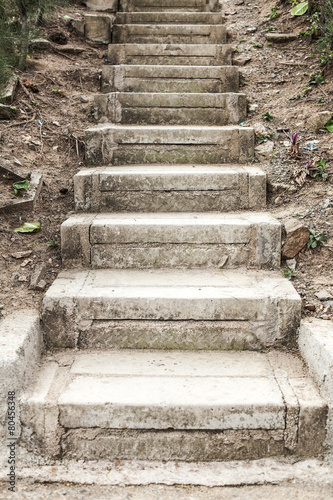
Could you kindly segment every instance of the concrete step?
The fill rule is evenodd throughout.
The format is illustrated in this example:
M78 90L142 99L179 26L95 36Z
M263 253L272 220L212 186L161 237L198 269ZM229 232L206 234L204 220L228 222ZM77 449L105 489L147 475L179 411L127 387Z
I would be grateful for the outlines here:
M232 268L243 266L262 268L275 268L280 265L281 243L281 230L280 223L267 213L241 213L215 214L205 213L152 213L148 214L142 213L83 214L73 215L62 224L61 229L62 258L65 266L91 266L95 268L135 268L139 269L160 268Z
M96 121L102 120L105 124L105 118L112 123L132 124L185 125L203 124L208 125L229 125L238 124L244 121L247 115L247 102L245 94L233 93L216 94L176 93L125 93L114 92L106 94L96 94L94 98L94 113Z
M301 300L291 283L283 277L280 271L208 270L171 269L149 270L128 269L122 270L102 269L98 270L73 270L61 272L44 296L42 316L45 342L48 347L70 347L186 349L260 349L277 345L294 345L297 330L300 322Z
M127 43L125 44L110 44L108 47L108 58L109 64L116 65L122 64L135 65L141 65L145 64L150 65L174 65L197 66L211 66L232 65L232 49L231 45L225 44L164 44L149 44Z
M76 210L88 212L94 211L99 212L194 212L225 212L238 210L257 209L265 207L266 203L266 175L259 167L235 165L198 165L194 166L180 165L134 165L115 167L101 167L93 169L84 169L74 176L74 193Z
M233 352L153 352L97 350L86 352L59 351L47 357L40 371L38 383L24 398L22 403L23 439L47 455L60 456L64 459L89 460L134 460L215 461L260 459L273 456L313 457L323 453L326 434L327 404L310 378L305 367L296 355L275 351L267 353Z
M171 24L179 24L181 25L188 24L192 25L197 24L218 25L224 23L224 18L221 12L167 12L165 11L161 12L155 11L157 12L117 12L116 17L116 24Z
M169 25L165 24L158 24L154 25L150 24L125 24L117 25L113 25L112 36L112 43L125 43L154 44L158 43L187 44L222 44L226 43L227 35L226 28L222 25L207 25L173 24Z
M191 126L185 125L179 126L145 125L147 126L134 125L102 124L90 128L85 131L86 159L89 165L99 165L112 164L117 165L162 163L167 164L196 164L247 163L254 157L254 133L252 128L233 126L224 127L220 126Z
M142 65L104 65L102 71L101 89L104 93L117 91L122 92L163 92L198 93L202 92L209 93L238 92L239 88L239 68L231 66L194 66Z
M178 0L119 0L119 10L123 12L153 12L157 11L160 12L195 12L216 11L220 11L219 0L182 0L181 2Z

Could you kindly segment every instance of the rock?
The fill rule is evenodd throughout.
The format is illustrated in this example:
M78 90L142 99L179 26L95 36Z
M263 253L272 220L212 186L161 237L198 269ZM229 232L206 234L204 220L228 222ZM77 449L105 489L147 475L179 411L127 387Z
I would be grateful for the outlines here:
M16 259L26 258L29 257L32 253L32 251L30 250L26 251L23 251L12 253L11 256Z
M32 260L31 262L31 259L26 259L21 263L20 267L25 267L30 264L31 264Z
M10 120L15 112L16 110L10 106L2 104L0 104L0 120Z
M1 103L6 104L11 104L13 101L18 81L18 77L16 76L12 76L9 80L9 81L6 87L2 93L1 91L0 101Z
M37 284L35 289L40 291L44 291L46 287L46 282L44 280L40 280L42 281L38 281L40 282Z
M267 133L267 129L266 129L265 125L259 122L257 122L252 125L254 126L252 126L256 134L257 133Z
M85 34L86 38L92 41L99 43L110 43L111 39L111 18L106 15L87 14L84 16L85 22Z
M41 263L36 266L31 276L30 283L30 288L39 290L40 288L39 287L43 280L42 279L46 271L46 265L45 263Z
M255 147L255 151L257 154L258 155L263 157L266 158L273 152L274 148L274 143L271 141L266 141L268 142L259 145Z
M316 132L323 128L326 124L332 117L332 112L328 111L322 111L311 116L309 120L307 121L306 126L309 129L314 132Z
M287 267L290 269L295 271L296 270L296 266L297 264L296 259L287 259L286 262Z
M4 260L9 261L10 259L8 255L9 254L2 254L2 256Z
M283 258L287 259L291 259L295 257L299 252L308 242L310 233L308 228L304 224L297 220L291 219L285 221L284 226L285 231L286 235L285 242L282 249L282 254Z
M293 185L282 183L275 182L268 180L267 185L268 192L274 194L289 193L293 193L297 192L297 188Z
M323 314L319 317L321 317L321 319L326 320L330 320L330 318L327 314Z
M234 56L233 60L233 64L236 66L244 66L252 60L252 58L248 56L240 55L236 55L238 56Z
M304 307L308 310L313 312L316 311L316 307L315 304L308 304Z
M333 297L327 290L323 289L316 293L315 294L315 295L319 300L324 301L333 299Z
M297 34L277 33L267 33L266 36L267 41L271 43L287 43L295 40L299 37L298 36Z
M259 106L258 104L252 104L250 105L249 106L249 112L256 112L258 110Z
M86 96L82 95L78 96L77 95L77 99L81 101L83 103L89 103L90 99Z
M51 44L49 40L41 38L38 39L30 40L29 45L30 48L34 50L48 50L51 48Z
M278 196L274 201L275 204L277 205L281 205L283 201L282 197L280 196Z
M53 47L57 52L69 54L77 55L85 51L86 49L81 47L77 47L72 45L67 44L69 45L61 45L59 46L57 45Z
M14 165L15 162L12 163L6 159L0 158L0 173L5 173L6 177L14 180L24 180L29 178L30 176L29 172L22 169Z
M28 281L27 276L23 275L22 275L18 277L18 281L21 282L26 282Z

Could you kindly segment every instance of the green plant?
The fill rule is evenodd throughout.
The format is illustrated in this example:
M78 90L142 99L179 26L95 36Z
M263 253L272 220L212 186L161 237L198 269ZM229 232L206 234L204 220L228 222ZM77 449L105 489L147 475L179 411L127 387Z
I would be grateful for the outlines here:
M263 48L263 45L258 42L255 42L254 45L254 47L259 48Z
M275 27L271 26L268 26L265 31L268 32L275 31Z
M257 135L257 143L260 144L267 142L267 140L271 138L273 134L259 133Z
M270 121L270 122L274 120L274 118L272 114L268 111L266 112L263 114L262 115L262 119L263 117L266 121Z
M53 240L49 242L47 242L47 245L50 247L56 247L58 246L56 242Z
M284 269L282 272L283 276L289 280L291 280L293 278L295 271L294 269L287 267L289 268Z
M313 249L315 248L320 244L324 245L322 246L327 246L326 237L325 233L315 234L317 233L313 230L310 230L310 236L309 241L307 245L307 247Z
M14 190L14 194L16 195L18 194L22 194L22 191L30 189L29 188L29 184L30 184L29 180L22 180L24 181L20 181L13 183Z
M308 11L308 1L304 2L303 2L296 5L292 8L291 13L294 16L300 16L304 14Z
M324 78L321 73L321 70L317 70L310 76L309 83L311 85L318 84L322 84L326 83Z
M269 20L273 20L279 18L281 14L279 11L279 6L275 6L270 9L272 13L269 18Z
M324 172L326 171L325 170L328 165L322 157L320 160L315 163L315 164L317 168L315 172L316 173L314 173L310 175L314 178L321 177L326 180L328 178L328 174Z

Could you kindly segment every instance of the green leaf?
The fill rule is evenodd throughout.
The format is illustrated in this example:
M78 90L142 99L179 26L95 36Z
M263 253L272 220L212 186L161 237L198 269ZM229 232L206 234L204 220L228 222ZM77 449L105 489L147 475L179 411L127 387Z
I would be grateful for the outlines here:
M315 240L311 242L310 247L312 248L316 248L317 246L317 241Z
M20 181L13 183L14 191L15 195L19 190L26 190L29 188L29 184L30 184L29 180L22 180L24 181Z
M304 2L303 2L297 5L291 10L291 14L294 16L300 16L306 13L308 9L308 1Z
M325 127L329 132L333 133L333 119L331 119L326 123Z
M28 233L35 232L40 230L40 222L35 222L31 223L24 223L21 227L14 229L14 232L21 233Z

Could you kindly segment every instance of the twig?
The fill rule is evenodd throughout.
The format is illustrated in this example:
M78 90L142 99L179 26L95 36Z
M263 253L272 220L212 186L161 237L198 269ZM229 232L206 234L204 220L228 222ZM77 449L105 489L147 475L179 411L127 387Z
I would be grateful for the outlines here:
M66 54L63 53L58 51L53 47L52 46L52 50L59 55L64 57L72 61L74 61L76 60L72 58Z
M29 123L30 123L35 120L36 116L36 112L35 112L32 118L24 122L22 119L21 121L14 123L8 124L6 128L11 128L17 126L23 125L25 126Z

